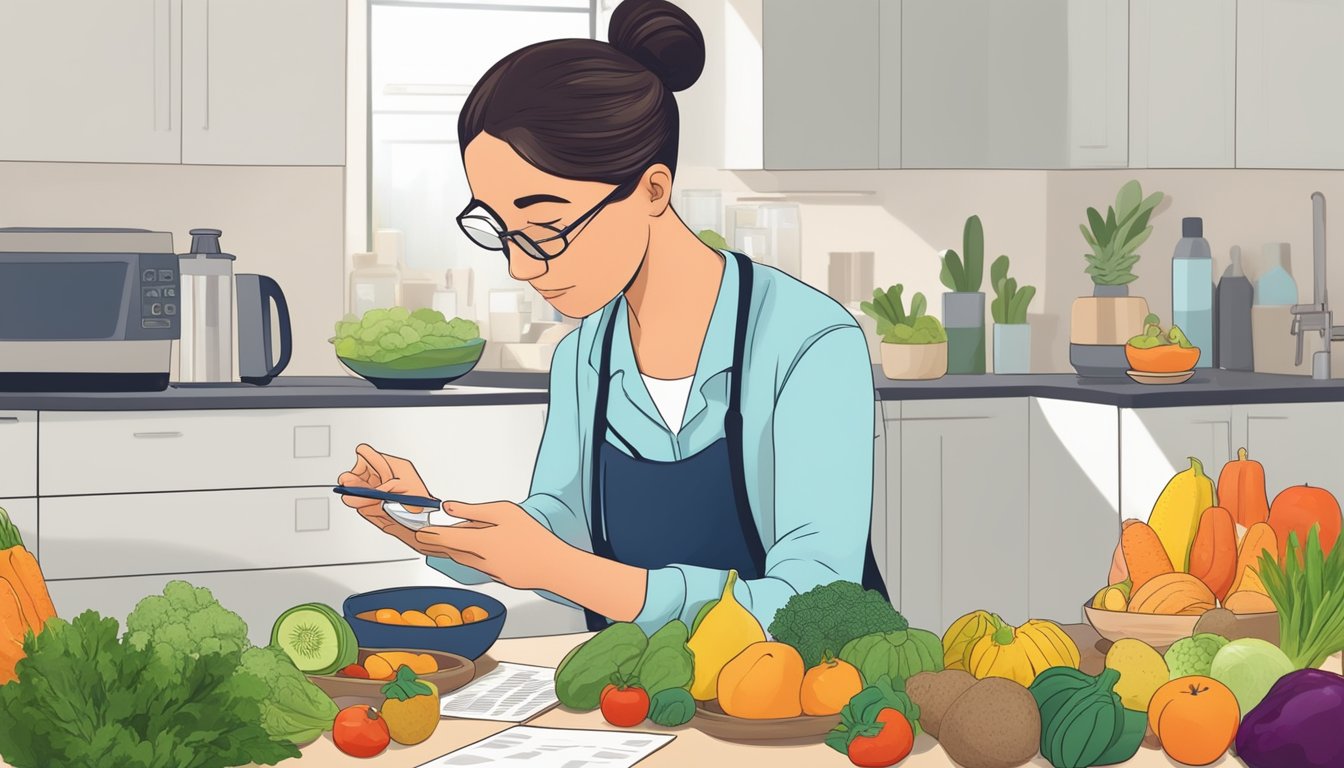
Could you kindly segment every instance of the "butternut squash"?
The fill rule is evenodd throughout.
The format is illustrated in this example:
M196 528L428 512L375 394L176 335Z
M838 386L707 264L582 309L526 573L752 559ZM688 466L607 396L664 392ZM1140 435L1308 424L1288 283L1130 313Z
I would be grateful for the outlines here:
M1239 448L1237 458L1225 464L1219 476L1217 490L1219 503L1230 512L1238 525L1248 529L1257 522L1266 522L1270 510L1263 465L1248 458L1247 449Z
M1234 520L1230 511L1222 507L1214 506L1204 511L1191 549L1189 573L1204 582L1219 600L1226 596L1235 577L1238 555Z
M1191 574L1174 572L1157 576L1146 583L1143 587L1132 594L1128 607L1129 612L1165 615L1200 615L1215 607L1215 596L1205 583Z
M1281 564L1275 530L1266 522L1253 524L1247 531L1241 543L1237 560L1234 579L1229 589L1228 594L1240 591L1242 582L1248 570L1258 571L1261 552L1268 552Z

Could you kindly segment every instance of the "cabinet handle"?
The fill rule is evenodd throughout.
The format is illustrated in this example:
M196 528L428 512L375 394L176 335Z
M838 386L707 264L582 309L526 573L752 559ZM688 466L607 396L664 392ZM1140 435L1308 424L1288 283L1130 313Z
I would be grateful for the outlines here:
M151 439L178 438L182 437L183 433L176 431L164 431L160 432L141 432L133 433L133 436L138 439Z
M15 416L0 416L0 423L19 423L19 417Z

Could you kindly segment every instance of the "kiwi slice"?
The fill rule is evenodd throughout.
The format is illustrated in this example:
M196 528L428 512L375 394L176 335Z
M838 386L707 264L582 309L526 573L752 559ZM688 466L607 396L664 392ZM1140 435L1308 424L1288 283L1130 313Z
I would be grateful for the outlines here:
M327 675L356 662L358 655L358 645L352 629L346 621L330 607L319 603L309 603L293 607L282 613L273 626L271 644L285 652L299 670L307 674Z

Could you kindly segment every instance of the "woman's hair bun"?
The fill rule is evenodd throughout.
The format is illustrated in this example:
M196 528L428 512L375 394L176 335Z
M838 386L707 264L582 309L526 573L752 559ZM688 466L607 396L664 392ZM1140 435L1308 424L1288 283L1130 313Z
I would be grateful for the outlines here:
M610 44L637 61L656 75L670 91L680 91L690 87L699 77L705 65L705 45L701 29L684 10L665 0L624 0L614 10L609 23L608 37Z

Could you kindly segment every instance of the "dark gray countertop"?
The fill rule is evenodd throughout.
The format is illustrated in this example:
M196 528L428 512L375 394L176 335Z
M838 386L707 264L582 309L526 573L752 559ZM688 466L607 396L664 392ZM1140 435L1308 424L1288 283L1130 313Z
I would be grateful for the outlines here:
M123 411L302 408L343 408L478 405L543 404L548 401L547 374L543 372L483 371L473 372L437 391L400 391L378 390L366 381L348 376L311 377L281 376L265 387L239 383L207 385L199 384L170 385L168 390L160 392L118 393L0 393L0 411Z
M0 393L0 410L95 411L384 407L533 404L547 403L548 373L526 371L475 371L439 391L385 391L350 376L310 377L281 377L263 388L245 384L172 386L165 392L130 393ZM903 382L888 380L877 365L873 372L879 400L908 400L1041 397L1129 408L1154 408L1203 405L1260 404L1344 401L1344 379L1317 381L1308 377L1201 370L1189 382L1177 385L1143 385L1127 380L1084 380L1073 374L981 375L950 375L933 381Z
M913 382L887 380L880 367L874 366L874 376L880 400L907 400L1036 397L1092 403L1124 408L1152 408L1209 405L1296 403L1344 401L1344 379L1319 381L1303 376L1262 374L1201 369L1186 383L1174 385L1146 385L1128 380L1086 380L1074 374L974 375L949 375L937 380Z

